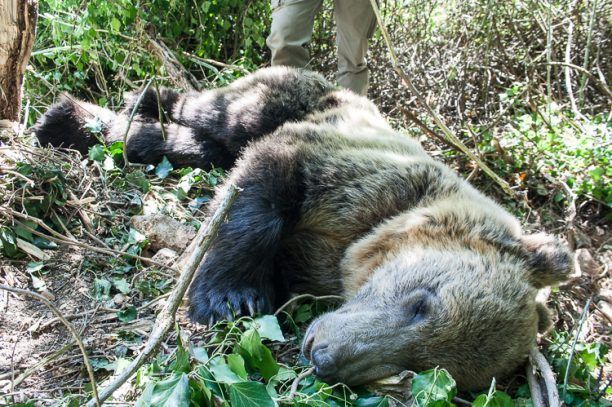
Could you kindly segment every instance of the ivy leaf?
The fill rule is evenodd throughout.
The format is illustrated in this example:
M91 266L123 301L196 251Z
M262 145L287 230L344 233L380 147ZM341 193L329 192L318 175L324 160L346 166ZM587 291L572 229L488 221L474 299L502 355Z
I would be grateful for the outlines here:
M412 394L416 405L420 407L435 405L445 406L450 405L452 400L456 394L456 384L454 380L446 370L435 368L417 374L412 381Z
M238 354L231 354L227 356L227 363L231 370L239 377L244 380L246 380L248 376L245 367L245 363L243 357Z
M172 165L165 156L164 156L161 162L156 166L155 171L156 175L161 179L165 179L169 174L172 171L173 167Z
M96 278L94 281L94 297L97 299L104 299L109 297L110 292L111 284L108 280L104 279L100 279Z
M44 267L44 262L40 261L42 262L29 262L27 265L26 269L28 273L31 273L42 270Z
M146 407L153 406L160 407L189 406L190 395L189 378L184 372L179 375L175 375L165 380L149 384L135 405L135 407Z
M284 342L285 340L280 327L276 316L272 315L267 315L254 319L253 323L256 330L260 337L268 339L275 341Z
M141 191L147 193L150 189L150 183L143 172L141 170L137 170L126 174L125 178L127 182L135 186L141 190Z
M113 280L113 284L116 289L120 292L124 294L129 294L131 288L129 284L125 278L121 278L123 279L117 279Z
M104 160L105 157L104 148L102 145L98 144L95 145L89 148L88 156L92 161L96 161L100 162Z
M123 154L124 142L122 141L114 141L109 147L108 145L107 151L110 156L114 158L117 157L121 157Z
M103 122L97 117L93 118L95 119L90 120L85 123L85 128L94 134L101 133L102 131L103 126ZM95 145L97 146L91 147L94 148L100 145Z
M387 397L379 396L370 396L368 397L361 397L356 400L355 405L357 407L389 407L389 401Z
M279 366L268 348L262 344L260 336L254 328L249 328L243 335L236 349L244 357L246 362L259 370L264 379L267 381L279 372Z
M214 377L216 381L221 383L230 384L241 382L245 380L233 371L223 357L218 357L211 360L210 370Z
M234 407L274 407L275 405L273 400L268 394L264 385L258 382L243 382L232 384L229 389L231 405Z
M495 391L489 395L485 394L481 394L475 399L473 403L473 407L514 407L515 404L510 396L504 392L500 391Z
M116 313L119 320L125 323L125 322L129 322L137 318L137 311L135 307L133 306L129 306L124 309Z

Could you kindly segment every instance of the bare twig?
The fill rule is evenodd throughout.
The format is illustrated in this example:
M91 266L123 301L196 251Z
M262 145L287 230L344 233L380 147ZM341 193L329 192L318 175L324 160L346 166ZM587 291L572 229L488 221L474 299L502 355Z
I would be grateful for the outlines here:
M392 67L399 76L402 82L418 100L420 105L426 109L436 124L442 131L448 141L472 160L492 179L499 185L506 194L513 198L517 197L516 193L505 180L501 178L485 163L470 150L446 125L439 116L429 105L422 94L416 87L400 66L399 61L387 30L382 19L376 0L370 0L374 12L392 61Z
M293 303L303 299L311 299L315 301L328 300L332 300L343 301L344 297L336 295L329 295L317 296L310 294L302 294L291 298L281 306L277 309L274 315L277 316L290 305Z
M592 79L594 83L608 98L612 98L612 92L606 83L590 72L582 67L571 63L555 61L552 61L547 64L554 66L566 66L582 73Z
M589 66L590 52L593 30L595 22L595 17L597 9L598 0L593 0L592 7L589 19L589 25L583 60L583 74L580 81L580 86L578 91L579 99L579 103L582 105L584 101L584 93L586 88L587 82L587 74L584 72L588 73L591 78L597 78L589 74L588 68ZM612 94L608 91L608 97L612 97Z
M8 286L6 285L0 284L0 289L34 298L44 303L62 322L70 332L80 349L82 354L84 363L86 367L91 384L94 396L92 400L91 406L100 406L101 399L99 397L93 369L89 361L85 347L78 333L74 327L69 321L65 319L61 312L45 297L37 293L31 291Z
M563 390L562 397L564 401L566 397L568 383L569 379L569 374L576 346L582 330L582 327L587 316L591 301L591 298L589 298L586 303L580 318L579 324L576 331L574 340L569 355L565 373L563 384Z
M545 407L541 387L535 375L535 367L529 362L526 367L526 374L530 390L532 402L535 407Z
M197 250L190 256L190 261L178 280L163 308L158 315L148 340L140 354L106 387L102 389L99 396L101 401L106 400L142 366L154 352L167 333L173 326L176 312L191 281L204 255L211 245L221 225L224 221L230 207L238 196L238 189L234 185L230 185L221 203L205 228L201 228L195 239L198 243ZM91 407L95 406L95 400L89 400L86 406Z
M297 394L298 387L301 381L307 377L311 376L314 373L315 369L314 367L311 367L298 375L294 380L292 383L288 397L288 401L290 401L294 399L296 394Z
M155 77L149 79L145 86L138 97L130 114L125 132L123 139L123 153L124 165L129 165L127 154L127 144L128 134L135 115L140 105L145 94L152 83Z
M564 71L565 76L566 88L570 102L572 110L576 116L581 116L576 103L573 92L571 80L571 72L569 66L567 65L571 63L571 50L573 39L574 24L572 20L572 14L577 0L575 0L571 3L568 20L568 37L565 52L565 63L566 63Z
M530 352L530 361L533 367L539 370L545 383L548 397L548 407L560 407L560 401L555 376L550 365L546 359L534 345Z

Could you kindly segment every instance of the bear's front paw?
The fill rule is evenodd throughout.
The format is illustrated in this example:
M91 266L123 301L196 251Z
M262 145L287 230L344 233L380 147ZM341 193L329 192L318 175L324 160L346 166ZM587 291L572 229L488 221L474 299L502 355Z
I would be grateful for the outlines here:
M190 300L189 307L189 316L193 321L208 325L209 327L221 320L232 320L240 316L270 313L272 310L272 303L271 296L262 289L257 289L249 286L235 287L214 287L211 283L198 286L193 286L189 295Z

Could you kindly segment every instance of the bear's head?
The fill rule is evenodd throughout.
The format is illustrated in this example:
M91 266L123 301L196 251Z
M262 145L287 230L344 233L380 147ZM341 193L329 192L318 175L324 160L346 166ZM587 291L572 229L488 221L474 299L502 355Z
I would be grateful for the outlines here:
M460 389L467 390L488 387L493 377L499 380L511 374L524 363L531 347L535 344L537 332L547 326L547 313L544 306L535 301L538 288L563 281L572 270L571 256L565 247L554 238L541 234L510 238L502 233L488 233L482 230L445 230L441 236L434 228L412 228L410 233L386 226L374 237L355 244L348 252L343 265L348 300L342 307L315 320L307 330L302 351L312 362L321 379L341 381L350 385L364 384L407 370L420 371L436 367L446 368L455 379Z

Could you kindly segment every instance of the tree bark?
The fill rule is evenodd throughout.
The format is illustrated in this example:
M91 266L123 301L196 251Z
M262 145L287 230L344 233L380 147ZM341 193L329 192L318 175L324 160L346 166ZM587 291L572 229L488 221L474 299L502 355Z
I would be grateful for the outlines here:
M35 37L38 4L36 0L0 0L0 125L19 121L21 104L23 77L28 63Z

